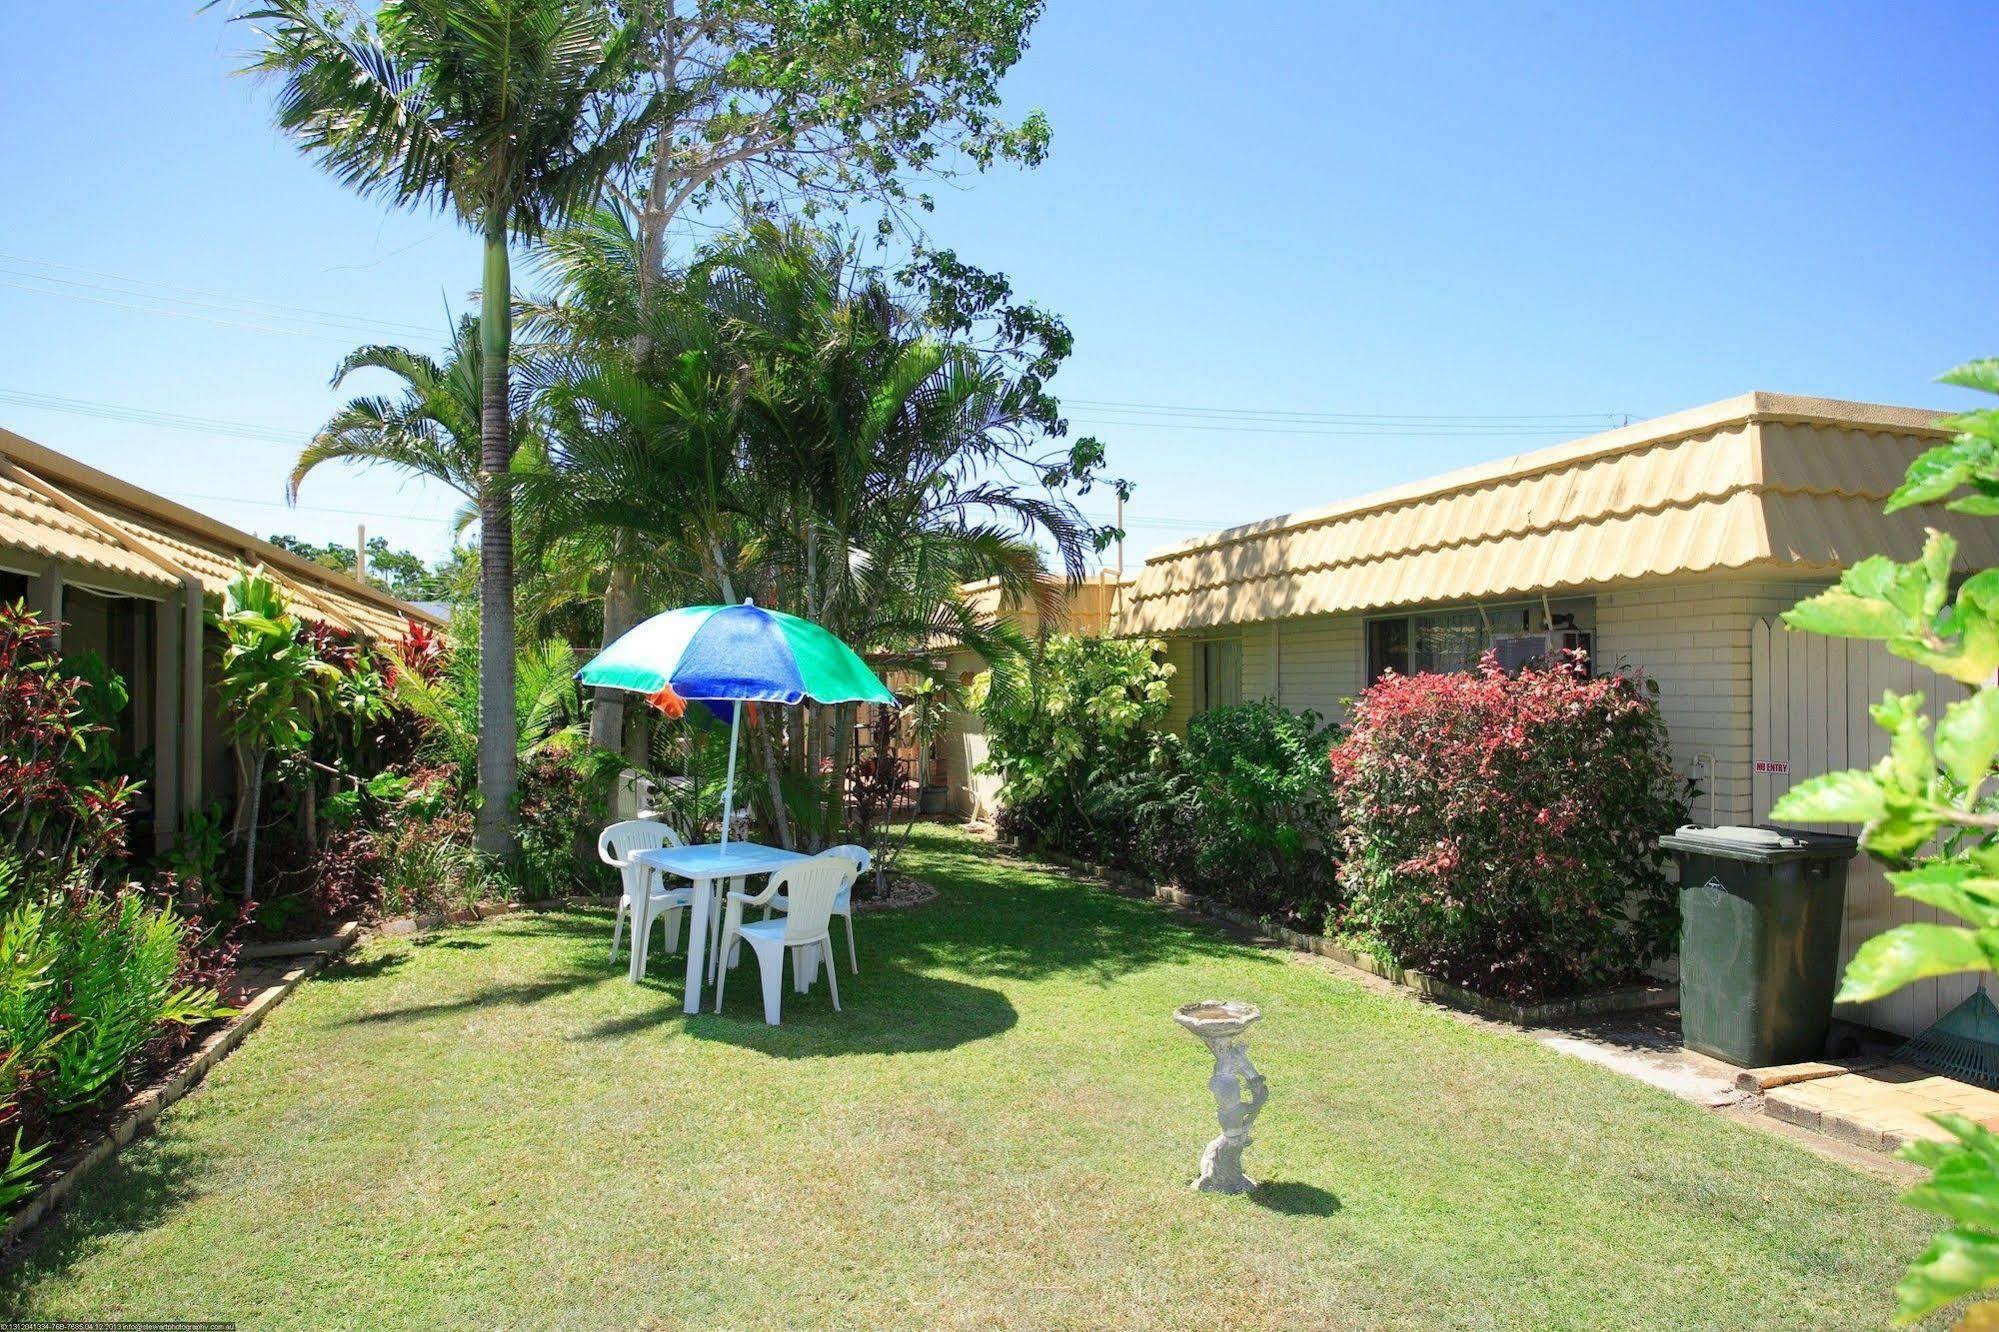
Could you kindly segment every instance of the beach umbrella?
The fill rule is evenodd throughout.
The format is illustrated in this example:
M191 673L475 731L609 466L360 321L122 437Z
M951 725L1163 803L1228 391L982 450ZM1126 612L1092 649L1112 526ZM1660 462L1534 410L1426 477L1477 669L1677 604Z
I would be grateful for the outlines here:
M721 843L726 847L733 814L733 791L741 706L743 702L795 705L808 699L816 703L869 702L894 706L898 700L849 646L825 629L799 617L758 607L748 598L741 604L685 607L655 615L627 632L581 668L576 678L588 686L616 688L651 697L667 691L681 699L731 703L731 738Z

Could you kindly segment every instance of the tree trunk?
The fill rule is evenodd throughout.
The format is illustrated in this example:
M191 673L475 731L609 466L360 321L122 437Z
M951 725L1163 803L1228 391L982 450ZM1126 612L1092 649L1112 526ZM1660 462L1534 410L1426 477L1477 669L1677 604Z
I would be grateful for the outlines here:
M509 406L510 272L504 216L487 220L480 326L482 368L480 525L480 729L478 753L478 785L481 797L476 839L479 851L500 858L512 853L517 759L515 700L515 615L511 496L506 484L511 458Z
M784 798L779 768L771 740L772 722L772 710L780 705L768 703L761 706L758 729L768 785L773 803L774 818L782 847L787 850L794 850L794 841Z
M833 715L831 740L832 774L832 835L837 841L846 838L846 777L851 758L851 740L854 721L854 704L841 702L831 709Z
M633 626L636 616L637 599L635 574L620 558L627 539L622 533L614 542L613 558L604 598L601 646L607 648ZM607 688L595 689L590 721L590 741L595 748L622 753L625 711L625 691Z
M241 896L245 903L253 899L261 793L265 770L267 751L260 748L251 766L251 775L247 803L248 814L244 869Z

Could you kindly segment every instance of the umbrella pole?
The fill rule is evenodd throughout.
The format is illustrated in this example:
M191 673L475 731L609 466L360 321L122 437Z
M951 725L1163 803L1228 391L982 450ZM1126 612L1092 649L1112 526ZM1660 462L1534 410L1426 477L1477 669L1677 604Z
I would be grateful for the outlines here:
M721 832L721 846L725 851L728 844L733 812L733 796L741 703L738 699L732 706L731 738L726 780L724 813Z

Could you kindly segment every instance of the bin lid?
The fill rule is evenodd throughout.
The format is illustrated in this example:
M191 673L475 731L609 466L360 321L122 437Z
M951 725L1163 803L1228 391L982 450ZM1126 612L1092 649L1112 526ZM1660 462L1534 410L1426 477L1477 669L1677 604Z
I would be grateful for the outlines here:
M1766 864L1803 859L1850 859L1858 852L1858 839L1852 836L1770 826L1725 825L1721 826L1684 825L1672 834L1661 837L1660 845L1668 850L1696 853Z

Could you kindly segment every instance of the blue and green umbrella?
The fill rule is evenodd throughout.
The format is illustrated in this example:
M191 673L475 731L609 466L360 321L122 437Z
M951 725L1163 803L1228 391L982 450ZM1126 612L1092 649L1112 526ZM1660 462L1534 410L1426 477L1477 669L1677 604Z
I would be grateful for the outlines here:
M855 651L827 630L799 617L762 608L747 599L742 604L693 606L665 612L642 622L599 653L577 673L581 683L653 696L667 693L685 700L731 703L731 743L721 842L726 846L733 813L734 771L742 702L797 704L807 699L820 704L864 701L894 706L897 700Z

